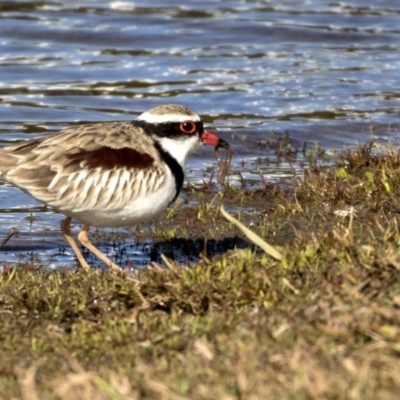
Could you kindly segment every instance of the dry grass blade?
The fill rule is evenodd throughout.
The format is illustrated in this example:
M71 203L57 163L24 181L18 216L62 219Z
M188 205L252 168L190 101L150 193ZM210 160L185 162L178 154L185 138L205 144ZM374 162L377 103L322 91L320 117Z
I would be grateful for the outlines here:
M222 205L220 209L222 215L230 222L240 229L245 236L253 243L258 246L267 254L277 260L282 260L282 254L272 246L270 245L255 233L245 226L235 218L225 211L224 207Z
M11 237L18 233L18 229L14 227L12 227L6 237L2 242L0 245L0 249L4 247L6 243L10 240Z

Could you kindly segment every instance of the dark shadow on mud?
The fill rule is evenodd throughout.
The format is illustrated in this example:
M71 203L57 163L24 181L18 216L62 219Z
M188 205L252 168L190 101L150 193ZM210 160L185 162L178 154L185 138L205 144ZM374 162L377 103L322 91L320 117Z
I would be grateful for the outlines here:
M126 267L141 268L153 262L163 265L162 255L183 265L195 266L202 257L212 257L226 253L229 250L237 248L253 248L254 245L236 236L222 239L204 239L206 238L190 239L176 238L168 240L155 242L142 242L134 244L116 243L100 244L99 247L109 255L113 254L112 260L122 267ZM98 265L99 261L85 250L83 250L83 254L91 265Z
M236 236L237 237L230 237L218 240L214 239L209 239L199 238L194 240L182 239L174 239L162 242L158 242L153 245L152 261L159 262L160 260L160 254L164 254L167 257L180 263L197 263L201 255L207 257L211 257L223 254L232 249L239 248L249 248L254 247L252 244Z

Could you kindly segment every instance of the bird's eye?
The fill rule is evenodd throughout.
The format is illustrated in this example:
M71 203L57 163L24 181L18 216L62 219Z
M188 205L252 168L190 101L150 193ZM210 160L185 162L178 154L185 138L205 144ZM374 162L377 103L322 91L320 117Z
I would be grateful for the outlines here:
M190 121L183 121L179 126L180 131L186 134L193 134L196 132L197 128L196 124L194 122Z

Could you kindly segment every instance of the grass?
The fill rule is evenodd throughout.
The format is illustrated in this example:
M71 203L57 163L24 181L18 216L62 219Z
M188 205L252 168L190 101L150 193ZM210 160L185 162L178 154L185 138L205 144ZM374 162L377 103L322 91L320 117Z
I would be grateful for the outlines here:
M78 269L52 273L32 265L6 266L0 276L0 397L7 399L332 399L395 399L400 391L400 233L398 223L400 204L400 152L393 148L381 148L372 143L357 149L336 154L331 166L322 168L314 161L301 180L297 178L278 186L265 183L265 187L252 190L227 186L218 196L208 190L192 191L196 204L169 211L152 234L159 237L193 239L197 236L219 240L232 236L244 239L241 232L222 217L218 207L223 204L239 220L284 255L280 262L258 249L249 248L232 250L213 258L204 253L195 267L185 268L167 259L163 268L153 265L134 274L121 275L95 270L88 273Z

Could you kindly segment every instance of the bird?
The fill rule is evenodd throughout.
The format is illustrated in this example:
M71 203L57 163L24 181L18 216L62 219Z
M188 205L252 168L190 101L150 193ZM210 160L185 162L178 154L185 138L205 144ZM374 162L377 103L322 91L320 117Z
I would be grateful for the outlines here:
M229 148L229 144L214 133L205 130L200 116L188 107L178 104L162 104L142 113L135 120L127 121L89 123L76 126L0 148L0 179L9 183L65 216L60 225L64 237L73 250L81 266L86 270L91 269L71 234L70 223L73 218L84 224L77 237L78 241L113 270L118 271L123 270L89 241L88 233L91 226L116 228L135 225L155 218L176 200L184 182L184 171L188 156L202 145Z

